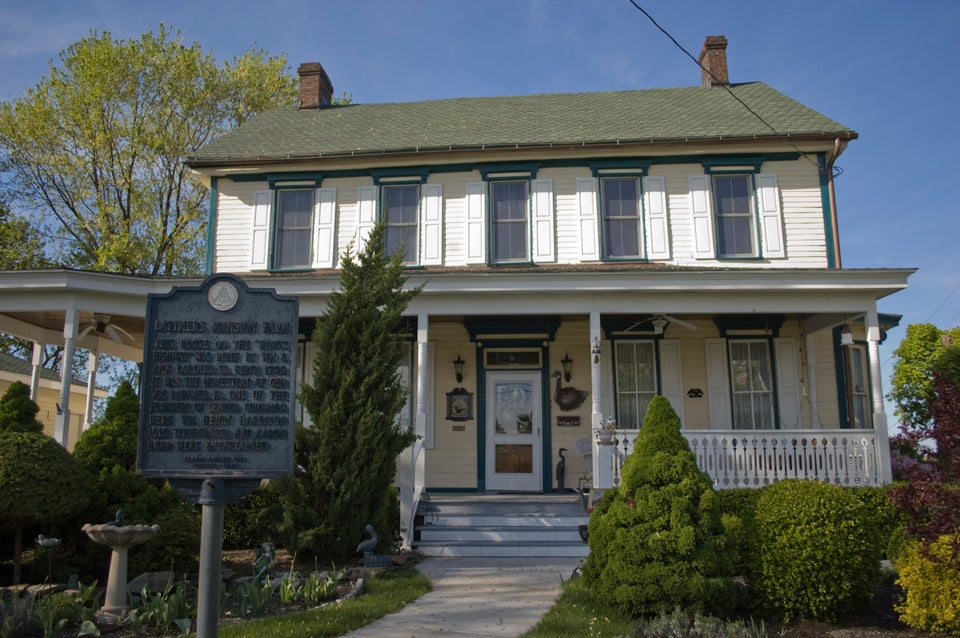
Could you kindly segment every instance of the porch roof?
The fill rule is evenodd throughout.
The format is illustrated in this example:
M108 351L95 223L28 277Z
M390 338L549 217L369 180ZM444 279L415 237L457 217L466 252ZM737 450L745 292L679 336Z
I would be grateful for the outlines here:
M409 271L409 284L426 286L407 311L409 315L582 314L597 311L604 314L653 313L710 315L715 314L782 313L803 316L820 328L874 307L876 301L906 287L912 269L813 269L809 270L650 268L641 265L571 269L561 266L498 269L485 267L460 270L428 269ZM94 313L110 315L110 322L130 335L119 342L91 331L75 345L139 362L142 358L147 295L164 294L176 287L197 287L203 278L140 277L69 270L44 271L0 271L0 331L43 343L63 343L64 323L69 309L77 314L80 325L94 321ZM298 296L301 317L322 317L329 294L340 288L338 271L319 271L301 274L259 274L242 276L251 288L272 287L278 294Z

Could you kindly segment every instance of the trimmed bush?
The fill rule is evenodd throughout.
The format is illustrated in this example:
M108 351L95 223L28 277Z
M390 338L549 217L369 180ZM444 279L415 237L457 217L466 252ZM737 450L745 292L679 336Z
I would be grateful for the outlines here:
M589 530L590 555L583 572L600 602L617 606L636 618L679 609L685 611L725 614L733 600L730 551L722 523L718 499L710 478L697 467L695 458L681 434L679 419L665 397L655 397L650 404L632 454L625 460L620 487L606 494L592 515Z
M906 592L905 601L895 607L903 623L922 630L953 635L960 634L960 546L960 536L944 535L925 548L922 543L913 542L896 564L899 573L897 582Z
M831 621L847 616L869 602L880 576L880 562L884 541L870 517L870 508L850 489L815 481L784 480L764 488L757 503L755 536L757 564L752 571L756 579L754 586L764 610L787 621L797 617Z

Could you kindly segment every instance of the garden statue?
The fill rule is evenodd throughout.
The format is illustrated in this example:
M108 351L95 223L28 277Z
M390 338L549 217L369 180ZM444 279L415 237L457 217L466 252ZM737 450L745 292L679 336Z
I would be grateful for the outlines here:
M558 453L560 459L556 466L557 492L563 492L565 488L565 458L564 453L568 449L560 447Z
M261 548L253 550L255 557L253 565L253 578L258 585L263 585L269 577L268 571L273 562L275 554L275 546L271 543L267 542L262 544Z
M356 550L358 554L362 554L364 558L364 567L379 567L391 564L388 556L374 553L375 548L379 543L380 538L372 524L368 523L365 527L366 532L370 535L370 538L364 540L359 543Z

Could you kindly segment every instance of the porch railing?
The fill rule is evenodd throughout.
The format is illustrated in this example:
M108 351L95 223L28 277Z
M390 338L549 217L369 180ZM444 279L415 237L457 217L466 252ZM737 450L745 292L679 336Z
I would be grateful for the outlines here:
M686 430L682 432L696 457L698 466L712 478L716 488L760 487L784 479L809 479L847 486L878 486L881 480L876 431L861 429L764 431L722 430ZM615 451L611 456L613 483L618 485L623 461L633 448L639 430L617 430Z

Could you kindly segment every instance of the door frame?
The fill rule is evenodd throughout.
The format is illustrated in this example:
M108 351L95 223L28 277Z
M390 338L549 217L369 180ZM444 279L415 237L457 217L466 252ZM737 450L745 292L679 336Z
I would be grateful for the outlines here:
M496 491L539 492L543 490L544 439L542 371L536 370L487 370L485 374L486 395L484 399L485 403L485 457L487 461L485 469L485 482L487 489ZM493 425L497 417L493 413L495 397L493 388L500 383L529 383L532 395L530 399L531 419L529 432L507 433L498 433ZM510 444L531 445L531 471L527 473L496 472L496 446Z

